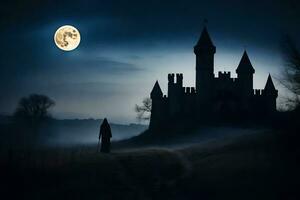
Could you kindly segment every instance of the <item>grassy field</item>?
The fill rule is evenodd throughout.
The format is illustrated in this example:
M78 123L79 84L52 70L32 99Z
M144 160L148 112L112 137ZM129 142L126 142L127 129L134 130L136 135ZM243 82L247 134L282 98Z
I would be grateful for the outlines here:
M298 191L299 185L299 149L295 142L289 140L283 133L265 132L266 133L243 135L244 136L223 138L180 148L154 147L132 149L128 148L115 149L111 154L104 154L96 153L94 147L47 149L35 151L9 151L1 156L1 187L4 191L3 195L7 195L12 199L154 199L299 199L300 195Z

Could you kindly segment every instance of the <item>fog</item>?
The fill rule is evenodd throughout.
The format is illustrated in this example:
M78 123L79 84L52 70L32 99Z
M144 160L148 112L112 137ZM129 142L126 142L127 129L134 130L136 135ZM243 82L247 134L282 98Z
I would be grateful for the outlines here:
M43 125L40 129L41 133L39 134L43 143L43 144L51 146L65 146L82 145L86 145L97 144L98 141L99 131L102 120L87 119L83 120L54 120ZM113 133L112 141L116 141L129 138L137 135L141 133L148 128L146 125L132 124L124 125L126 124L117 124L111 123L112 135Z

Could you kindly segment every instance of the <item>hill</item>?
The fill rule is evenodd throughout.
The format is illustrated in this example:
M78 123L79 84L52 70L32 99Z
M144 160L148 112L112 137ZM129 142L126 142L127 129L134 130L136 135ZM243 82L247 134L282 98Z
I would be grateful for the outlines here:
M115 150L112 154L98 154L92 149L59 149L45 150L29 154L18 155L11 152L7 158L8 163L0 165L6 169L1 170L2 183L7 193L23 199L142 199L264 199L299 199L298 187L299 173L298 167L300 154L298 145L281 132L265 131L246 135L225 137L194 144L188 147L176 148L165 148L153 147L122 150L124 149ZM19 192L13 194L11 190ZM20 162L19 156L23 156Z

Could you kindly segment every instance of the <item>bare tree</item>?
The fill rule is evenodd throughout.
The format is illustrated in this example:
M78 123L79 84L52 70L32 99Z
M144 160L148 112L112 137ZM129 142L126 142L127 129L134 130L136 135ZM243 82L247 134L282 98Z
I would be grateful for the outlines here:
M137 105L136 103L135 107L135 111L137 114L137 119L140 120L148 120L150 119L152 104L152 102L150 98L146 98L142 101L142 105Z
M16 120L17 125L17 129L18 141L22 144L26 146L26 148L35 148L39 141L40 134L42 129L43 123L47 121L47 119L51 118L49 111L49 109L55 105L54 101L48 97L44 95L32 94L27 97L21 98L17 106L14 116ZM48 130L43 130L44 132Z
M15 111L14 116L19 119L24 119L34 121L38 121L49 118L50 117L49 110L49 109L55 105L55 102L47 96L43 95L36 94L32 94L27 97L25 97L21 98Z
M295 107L299 106L300 100L299 98L300 94L300 51L293 40L288 36L285 36L282 42L282 52L284 57L285 63L285 67L283 73L283 77L280 78L279 81L286 89L292 93L294 97L292 99L290 98L287 99L287 104L291 104Z

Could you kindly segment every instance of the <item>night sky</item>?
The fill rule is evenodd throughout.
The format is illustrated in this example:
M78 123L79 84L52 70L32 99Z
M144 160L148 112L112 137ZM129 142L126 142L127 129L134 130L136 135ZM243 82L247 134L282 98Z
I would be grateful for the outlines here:
M282 35L289 34L297 40L300 32L300 3L296 0L272 0L267 1L259 0L212 0L208 1L192 0L177 1L173 0L148 1L136 0L132 1L110 0L105 1L97 0L70 1L46 0L25 0L0 2L1 30L0 71L0 114L11 114L15 108L19 98L32 93L39 93L48 95L56 101L56 105L52 112L55 118L99 118L108 117L111 121L124 123L135 122L134 104L141 102L143 98L147 97L157 79L166 94L167 74L171 72L184 72L184 86L194 86L195 74L195 57L193 53L193 48L199 37L203 27L204 19L208 20L207 26L212 39L217 49L215 57L215 72L224 70L231 71L235 77L235 70L244 51L246 49L256 71L254 78L254 88L263 88L269 72L275 77L280 75L283 63L279 46ZM81 32L81 43L75 51L65 52L56 47L53 40L53 36L57 28L66 24L74 25ZM279 93L284 93L281 89Z

